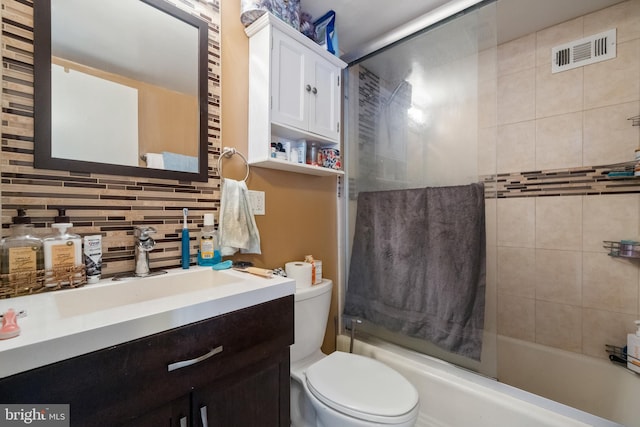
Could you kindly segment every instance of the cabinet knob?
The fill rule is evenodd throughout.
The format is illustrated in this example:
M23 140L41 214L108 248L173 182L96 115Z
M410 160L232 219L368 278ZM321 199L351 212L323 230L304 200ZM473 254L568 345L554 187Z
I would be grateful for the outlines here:
M309 92L311 91L311 86L307 84L305 87L306 91Z
M313 87L312 92L314 95L317 94L317 90L316 87Z

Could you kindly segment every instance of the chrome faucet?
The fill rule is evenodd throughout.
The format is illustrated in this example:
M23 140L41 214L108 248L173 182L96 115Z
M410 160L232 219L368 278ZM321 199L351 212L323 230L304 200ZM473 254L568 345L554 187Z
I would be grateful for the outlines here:
M134 226L135 248L135 271L134 273L136 277L143 277L148 276L150 272L149 261L149 253L155 246L156 242L149 236L156 233L156 229L152 227L142 227Z

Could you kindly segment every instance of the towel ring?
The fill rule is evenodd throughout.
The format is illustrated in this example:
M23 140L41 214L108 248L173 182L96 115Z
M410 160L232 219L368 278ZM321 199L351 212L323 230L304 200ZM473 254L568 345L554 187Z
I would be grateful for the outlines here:
M243 180L245 183L249 176L250 171L250 167L248 162L245 156L234 148L224 147L222 152L218 158L217 163L217 168L220 178L222 178L222 166L221 162L224 157L229 158L236 154L240 156L244 162L246 167L246 174Z

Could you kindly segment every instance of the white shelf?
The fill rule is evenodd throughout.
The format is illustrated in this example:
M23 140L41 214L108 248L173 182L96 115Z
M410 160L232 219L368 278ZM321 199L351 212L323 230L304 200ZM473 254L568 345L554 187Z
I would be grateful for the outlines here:
M270 158L262 160L252 161L248 162L251 166L255 166L272 169L282 170L286 171L318 176L340 176L344 175L344 171L331 169L323 167L290 162L289 161Z

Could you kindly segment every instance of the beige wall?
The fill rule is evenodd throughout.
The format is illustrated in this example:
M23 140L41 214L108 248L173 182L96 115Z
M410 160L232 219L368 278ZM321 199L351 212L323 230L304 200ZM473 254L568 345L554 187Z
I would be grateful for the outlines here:
M327 352L334 348L334 319L337 296L337 233L336 194L337 182L335 177L320 177L253 167L247 183L250 190L265 191L266 215L255 217L261 235L262 255L247 256L236 255L234 259L250 260L259 266L271 268L281 266L290 261L303 259L308 253L323 262L323 277L334 280L333 301L324 348ZM222 146L234 147L242 153L247 153L248 80L248 39L240 22L240 1L223 1L221 6L222 22ZM224 162L224 176L235 179L241 179L245 172L243 162L236 156Z
M487 219L496 223L494 234L497 244L489 265L497 280L497 326L499 335L508 338L499 342L498 376L501 380L587 410L595 406L582 400L581 391L594 389L593 384L579 384L555 370L529 370L514 361L514 339L547 347L553 356L545 362L550 363L564 352L608 361L604 344L625 345L627 333L634 330L633 320L640 318L640 263L634 260L611 258L603 247L603 240L640 239L640 194L632 181L627 194L592 194L502 198L488 201ZM640 114L640 0L630 0L611 7L523 37L499 46L497 50L498 81L496 91L498 103L497 116L481 123L480 174L548 171L632 161L640 139L639 129L626 118ZM617 59L551 75L551 47L607 30L617 28ZM556 372L551 376L545 376L545 372ZM585 360L568 355L573 360Z

